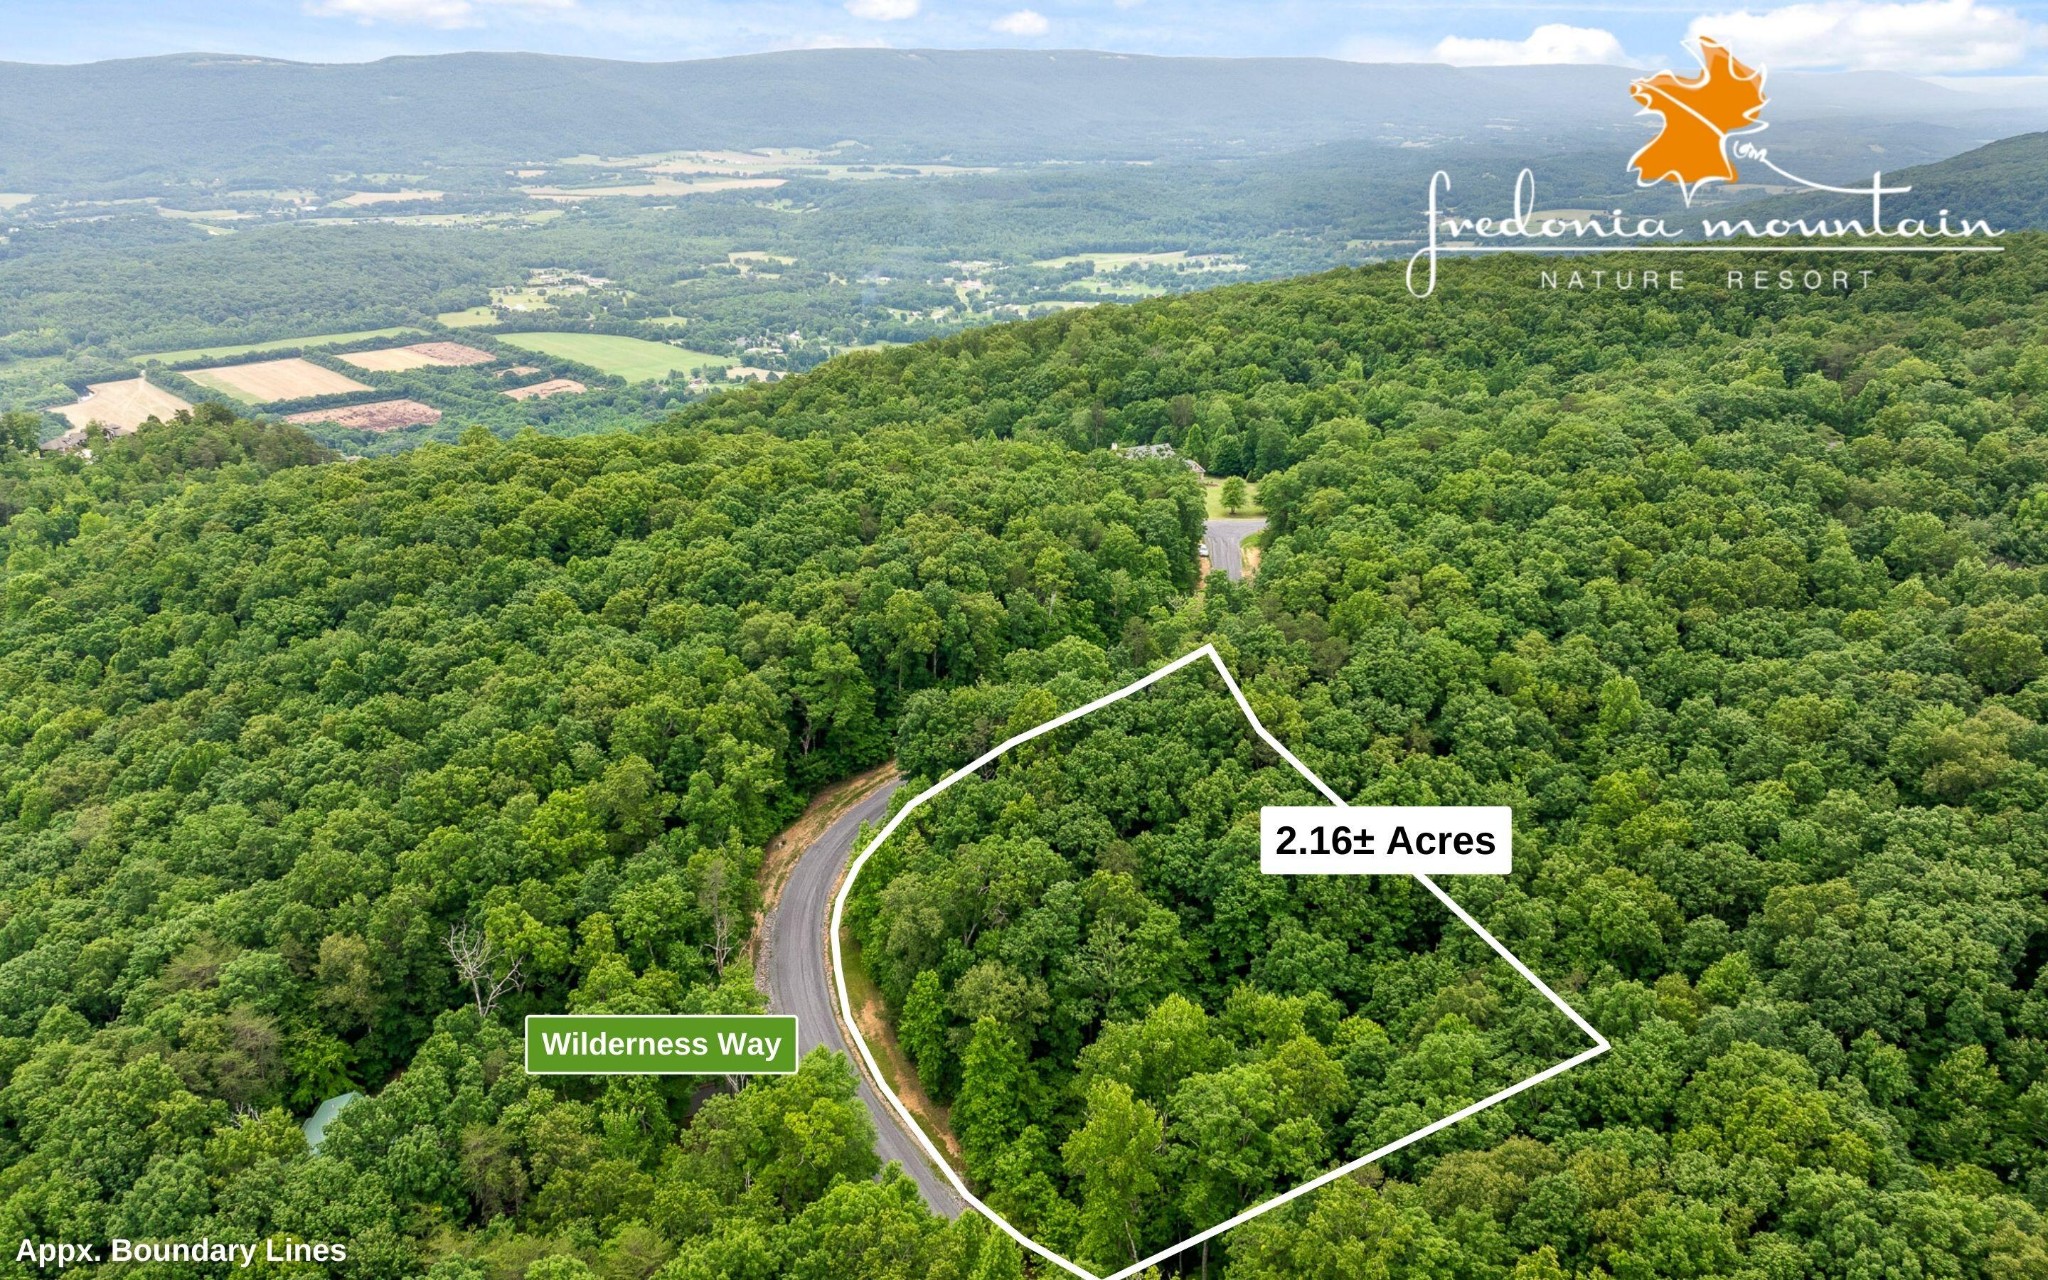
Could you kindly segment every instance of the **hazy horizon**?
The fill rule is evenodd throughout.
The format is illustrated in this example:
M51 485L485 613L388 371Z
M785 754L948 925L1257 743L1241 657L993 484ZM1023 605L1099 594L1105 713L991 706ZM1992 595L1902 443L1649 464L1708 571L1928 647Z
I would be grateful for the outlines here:
M1112 52L1129 56L1326 58L1365 63L1438 63L1457 66L1587 65L1662 66L1682 62L1684 41L1707 32L1773 70L1887 70L1922 76L2003 78L2048 73L2048 0L2001 4L1970 0L1815 0L1764 6L1735 4L1569 5L1512 0L1352 5L1316 0L1246 7L1213 0L1029 0L849 0L701 1L678 5L635 0L165 0L21 0L12 7L6 62L68 65L196 53L335 65L455 53L526 53L662 63L818 48Z

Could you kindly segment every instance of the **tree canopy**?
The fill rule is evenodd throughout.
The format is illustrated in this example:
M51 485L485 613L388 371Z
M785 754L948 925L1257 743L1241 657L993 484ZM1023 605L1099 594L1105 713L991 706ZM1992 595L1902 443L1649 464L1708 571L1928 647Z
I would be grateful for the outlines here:
M1897 263L1851 294L1547 292L1526 262L1463 263L1425 303L1382 268L1109 308L846 359L771 386L717 396L640 435L463 440L362 462L208 407L80 457L0 459L0 1220L20 1238L332 1233L363 1277L1018 1276L1024 1257L979 1224L946 1225L876 1165L845 1062L815 1055L797 1076L700 1098L683 1080L530 1081L509 1031L521 1012L756 1009L746 950L762 844L821 785L890 756L926 779L1205 640L1215 642L1265 724L1340 792L1362 802L1513 804L1516 874L1449 890L1615 1042L1613 1053L1213 1242L1205 1263L1220 1276L2017 1277L2048 1269L2048 835L2040 815L2048 757L2048 366L2039 243L2021 237L1994 260ZM1212 688L1161 688L980 778L862 880L858 935L907 1055L949 1112L973 1177L1017 1219L1105 1264L1170 1240L1577 1044L1400 886L1270 885L1245 871L1260 802L1285 783ZM1203 494L1179 463L1124 460L1098 445L1161 438L1258 488L1271 522L1255 580L1194 582ZM493 1004L459 980L447 944L467 927L522 978ZM355 1088L315 1156L294 1121Z

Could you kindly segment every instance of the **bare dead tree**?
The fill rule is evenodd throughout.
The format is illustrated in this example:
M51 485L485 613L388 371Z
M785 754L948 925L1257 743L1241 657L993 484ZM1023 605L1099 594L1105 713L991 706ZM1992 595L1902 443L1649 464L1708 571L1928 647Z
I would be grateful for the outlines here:
M699 892L699 904L709 917L712 926L711 955L716 972L721 978L735 948L738 925L736 906L729 886L730 862L723 856L714 856L706 866Z
M451 925L445 945L459 978L470 986L477 1013L487 1019L503 995L509 990L522 989L520 974L521 957L514 956L501 977L494 972L499 955L498 949L483 931L463 921Z

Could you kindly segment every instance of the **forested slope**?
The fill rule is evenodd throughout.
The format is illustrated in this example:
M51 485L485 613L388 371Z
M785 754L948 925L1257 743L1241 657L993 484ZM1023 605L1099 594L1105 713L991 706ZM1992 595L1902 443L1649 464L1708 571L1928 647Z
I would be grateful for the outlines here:
M538 1086L519 1069L517 1017L533 1011L741 1011L761 1007L744 953L761 845L818 784L886 758L889 720L916 689L1000 670L1006 652L1071 635L1099 641L1189 585L1201 500L1183 470L1074 458L1056 447L891 430L790 442L758 433L468 441L374 463L321 465L296 433L224 423L145 429L93 461L34 459L9 463L4 683L5 821L0 847L0 1221L20 1239L295 1235L355 1242L351 1274L408 1277L457 1246L516 1276L533 1256L578 1248L613 1274L641 1275L686 1241L758 1252L766 1274L797 1274L828 1228L795 1220L811 1211L873 1231L923 1233L900 1274L965 1274L982 1237L925 1216L910 1187L870 1187L871 1131L843 1059L815 1058L798 1077L709 1103L677 1144L693 1081L624 1078ZM452 927L477 931L497 950L486 988L517 960L519 984L492 1008L458 980L446 946ZM352 1087L381 1093L336 1119L320 1160L310 1160L290 1115ZM524 1231L465 1246L450 1231L511 1213Z
M1263 455L1274 529L1255 588L1221 586L1144 637L1162 653L1215 637L1267 724L1338 790L1362 801L1513 803L1517 873L1505 884L1457 881L1454 893L1616 1040L1613 1054L1505 1106L1521 1136L1469 1121L1388 1167L1385 1181L1348 1182L1227 1236L1226 1275L2022 1275L2048 1265L2048 1004L2037 977L2048 948L2043 559L2048 470L2037 246L2021 243L2004 264L1926 264L1851 296L1539 294L1526 264L1461 265L1448 299L1418 304L1391 273L1346 273L986 334L875 357L757 397L794 430L836 392L873 420L932 414L1076 440L1196 436ZM1300 1002L1304 1060L1343 1065L1372 1025L1392 1051L1330 1074L1322 1140L1353 1156L1375 1140L1343 1115L1403 1075L1437 1115L1484 1095L1489 1055L1529 1041L1481 981L1449 1000L1379 949L1401 928L1275 895L1188 894L1191 875L1221 886L1254 855L1256 809L1216 802L1230 767L1198 763L1174 800L1208 821L1207 864L1190 871L1172 807L1147 800L1177 757L1146 735L1120 772L1076 746L1077 784L1019 766L1011 785L1029 796L882 865L864 927L904 1037L958 1127L981 1187L1080 1252L1111 1266L1286 1184L1304 1145L1271 1142L1270 1096L1170 1084L1265 1070L1273 1045L1241 1031L1251 1001ZM1053 707L1026 685L924 695L903 732L905 767L932 777ZM1098 928L1127 932L1135 976L1109 1004L1083 1000ZM982 920L981 851L1021 841L999 929ZM1230 1157L1185 1158L1220 1132L1244 1135ZM1133 899L1102 913L1106 864ZM1183 749L1202 753L1213 726L1192 714ZM1058 690L1074 704L1128 676Z
M927 1090L948 1102L968 1169L1000 1213L1052 1247L1107 1275L1283 1191L1588 1048L1590 1041L1419 885L1409 878L1263 875L1257 847L1260 805L1319 803L1311 784L1264 745L1205 663L1007 753L991 771L957 782L910 817L862 870L846 914L869 971L901 1014L902 1042ZM921 698L902 728L900 763L921 776L955 767L980 716L1004 708L1012 730L1043 721L1061 695L1098 691L1114 673L1070 642L1050 681ZM1470 1122L1497 1141L1514 1132L1509 1112ZM1519 798L1499 787L1487 802Z
M534 1083L519 1072L512 1017L528 1009L746 1008L757 998L738 950L759 843L814 785L888 754L927 777L1194 644L1214 639L1267 725L1339 791L1365 801L1505 799L1517 807L1516 875L1453 892L1614 1040L1614 1053L1221 1240L1207 1261L1228 1276L2030 1276L2048 1268L2048 917L2042 798L2048 757L2048 424L2040 245L2022 238L1999 260L1895 264L1850 296L1539 292L1533 263L1459 263L1426 303L1383 268L1106 309L843 360L776 385L715 397L646 436L460 443L364 464L320 464L299 437L210 422L144 432L96 461L9 460L0 629L0 1224L20 1236L335 1233L361 1243L353 1276L1014 1276L1015 1254L922 1212L906 1182L879 1184L842 1062L687 1108L684 1083ZM1040 890L1148 938L1179 937L1150 978L967 1055L992 1000L1059 977L1064 954L1005 927L901 958L883 977L904 1036L934 1048L934 1087L962 1104L978 1057L1038 1114L955 1112L1007 1152L1035 1121L1089 1129L1088 1062L1131 1090L1097 1143L1005 1165L1048 1223L1102 1258L1280 1184L1277 1165L1148 1164L1146 1104L1163 1154L1196 1145L1143 1053L1106 1063L1160 1011L1217 1028L1203 1072L1245 1086L1287 1051L1329 1104L1326 1155L1351 1154L1385 1105L1450 1109L1485 1085L1493 1054L1547 1049L1459 950L1427 984L1394 981L1433 934L1334 929L1303 886L1220 923L1194 888L1229 880L1255 789L1209 805L1214 831L1166 831L1175 860L1073 854L1147 834L1079 775L1037 779L1080 839L1030 863ZM1095 451L1113 440L1171 440L1261 484L1274 525L1258 580L1189 594L1200 503L1183 470ZM1162 700L1151 770L1231 777L1273 763L1177 713ZM525 983L481 1018L442 948L465 920L521 964ZM348 1084L368 1090L311 1158L291 1121ZM1207 1094L1220 1133L1255 1098L1250 1087ZM930 886L977 841L928 849ZM1157 1177L1161 1194L1132 1194L1103 1171Z

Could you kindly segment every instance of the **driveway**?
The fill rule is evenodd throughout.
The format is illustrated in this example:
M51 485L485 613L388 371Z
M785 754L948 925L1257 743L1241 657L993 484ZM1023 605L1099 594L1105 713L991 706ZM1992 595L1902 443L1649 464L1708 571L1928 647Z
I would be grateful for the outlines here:
M1263 529L1267 523L1263 517L1249 518L1212 518L1206 522L1206 542L1212 571L1222 570L1231 581L1241 581L1244 575L1243 566L1242 543L1245 538Z

